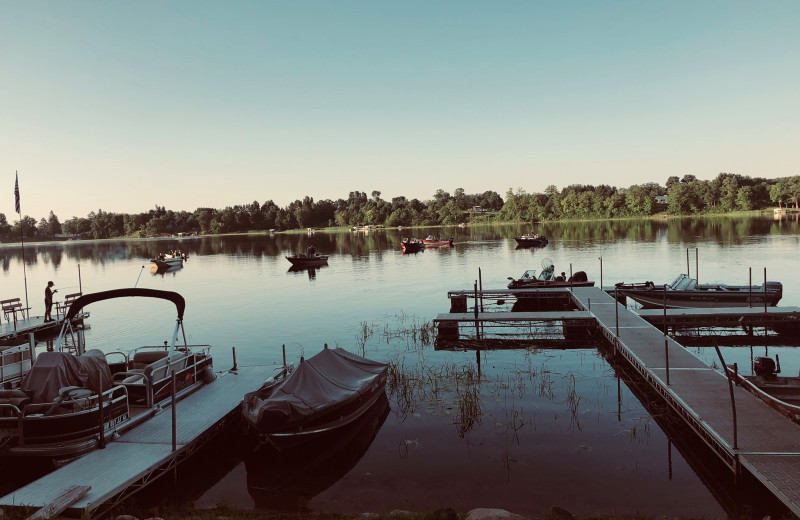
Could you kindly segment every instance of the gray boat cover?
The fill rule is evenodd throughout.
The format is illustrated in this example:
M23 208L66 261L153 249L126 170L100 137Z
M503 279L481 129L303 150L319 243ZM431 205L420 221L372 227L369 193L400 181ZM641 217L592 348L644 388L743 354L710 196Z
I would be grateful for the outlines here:
M303 360L281 385L263 389L245 395L243 410L244 417L261 431L266 433L302 424L307 421L321 416L366 394L374 381L384 377L388 369L388 365L350 353L341 348L331 349L327 348L307 360Z
M38 355L33 366L23 380L20 388L28 393L33 392L33 403L40 403L53 402L59 394L59 389L70 386L75 386L89 389L98 394L101 388L108 391L112 384L111 372L103 352L96 349L92 349L79 356L61 352L43 352Z

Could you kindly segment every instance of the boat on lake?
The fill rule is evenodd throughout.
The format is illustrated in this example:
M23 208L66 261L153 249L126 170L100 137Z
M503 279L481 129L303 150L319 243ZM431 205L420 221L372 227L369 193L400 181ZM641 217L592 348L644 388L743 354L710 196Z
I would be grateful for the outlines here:
M325 265L328 261L328 255L323 255L315 254L311 256L308 256L304 254L297 254L290 256L286 256L286 259L291 263L293 267L313 267Z
M302 445L338 430L358 419L385 391L388 369L388 365L359 356L340 348L331 349L326 346L321 352L307 359L301 357L299 365L284 377L272 378L256 391L245 394L241 411L246 422L258 435L260 439L280 450Z
M780 376L780 362L777 354L775 360L769 357L763 356L755 357L753 361L753 375L741 375L736 365L729 365L725 368L732 379L739 385L750 391L768 404L794 421L800 423L800 377Z
M169 403L173 392L173 372L175 384L175 399L179 400L215 379L209 345L188 345L183 327L184 299L179 293L151 289L129 288L86 294L76 299L68 310L52 352L41 352L17 390L0 390L0 459L7 460L45 461L58 463L71 460L104 445L122 433L142 424L159 412ZM164 299L176 304L177 319L171 340L161 345L140 347L129 353L117 351L105 354L97 349L83 351L80 341L74 341L73 318L91 303L126 297L142 297ZM61 351L61 347L68 337L73 337L72 345L80 345L75 354Z
M448 239L444 239L437 237L433 235L430 235L423 240L423 242L425 247L448 247L453 245L454 241L452 237Z
M592 287L596 283L593 281L589 281L587 274L583 271L579 271L568 277L563 271L559 276L555 274L554 266L552 262L549 258L542 259L542 270L537 277L536 270L526 270L521 277L517 278L507 277L510 281L507 286L509 289L528 288L579 287Z
M544 236L533 233L528 234L514 237L514 238L519 247L545 247L548 243L548 239Z
M425 246L424 242L415 238L404 238L401 242L401 248L404 253L413 253L418 252L424 250Z
M707 284L699 284L696 279L690 277L686 274L680 274L672 283L664 285L657 285L650 281L642 283L617 283L615 287L618 294L634 300L645 308L664 308L665 302L667 308L711 308L734 307L763 307L766 299L766 306L776 306L782 297L782 286L781 282L769 281L760 285L731 285L711 283Z

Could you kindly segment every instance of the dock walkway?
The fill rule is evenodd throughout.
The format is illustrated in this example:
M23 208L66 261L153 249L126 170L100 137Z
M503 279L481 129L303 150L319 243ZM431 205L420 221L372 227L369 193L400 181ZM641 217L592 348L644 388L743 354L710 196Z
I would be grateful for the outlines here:
M168 407L144 423L112 441L103 449L98 449L1 498L0 508L17 506L42 507L50 503L74 485L89 486L89 491L66 511L72 516L90 515L114 506L189 456L223 427L229 418L235 417L245 393L256 389L273 374L277 366L264 366L241 367L236 371L223 373L217 380L201 388L178 402L176 408L176 450L172 451L172 410Z
M477 332L483 324L523 322L563 322L565 332L572 326L585 326L588 319L592 321L614 348L615 354L623 356L653 390L657 392L709 448L736 473L747 470L796 515L800 517L800 426L778 412L745 389L734 385L732 389L736 411L734 416L729 379L658 329L666 321L668 326L705 324L711 326L738 324L748 326L781 324L795 327L800 317L800 307L701 309L632 310L599 287L574 287L570 289L540 289L541 293L521 296L556 300L556 291L570 298L572 310L549 312L480 312L477 300L472 312L453 312L437 315L433 322L439 326L440 333L447 333L449 327L474 324ZM450 291L448 297L503 298L520 290Z

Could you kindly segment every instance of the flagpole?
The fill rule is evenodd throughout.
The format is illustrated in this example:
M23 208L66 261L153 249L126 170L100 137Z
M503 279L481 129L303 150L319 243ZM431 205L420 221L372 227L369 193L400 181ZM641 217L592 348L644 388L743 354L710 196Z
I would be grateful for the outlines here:
M15 207L20 217L20 230L22 253L22 258L24 278L25 296L25 303L28 320L30 317L30 309L28 299L28 295L27 280L25 260L24 245L24 237L23 222L21 214L21 210L18 181L18 171L15 171Z

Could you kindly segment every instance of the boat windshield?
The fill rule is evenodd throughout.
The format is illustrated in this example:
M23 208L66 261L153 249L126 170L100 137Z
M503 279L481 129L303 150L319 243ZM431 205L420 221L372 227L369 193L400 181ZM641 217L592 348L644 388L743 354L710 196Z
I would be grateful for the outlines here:
M536 277L536 271L534 270L526 270L521 277L521 279L535 279Z
M694 290L696 283L696 281L685 274L681 274L670 284L669 289L677 291L688 290Z

